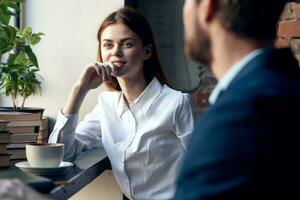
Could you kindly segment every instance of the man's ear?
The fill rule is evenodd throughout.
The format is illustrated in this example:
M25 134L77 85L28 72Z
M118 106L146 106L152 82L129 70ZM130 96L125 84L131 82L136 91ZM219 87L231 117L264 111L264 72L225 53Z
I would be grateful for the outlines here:
M201 21L207 23L211 21L216 15L218 6L218 0L203 0L198 4L200 4L198 8L198 16Z
M152 51L153 49L152 45L148 44L150 45L148 45L145 47L145 51L144 60L145 60L149 59L152 55Z

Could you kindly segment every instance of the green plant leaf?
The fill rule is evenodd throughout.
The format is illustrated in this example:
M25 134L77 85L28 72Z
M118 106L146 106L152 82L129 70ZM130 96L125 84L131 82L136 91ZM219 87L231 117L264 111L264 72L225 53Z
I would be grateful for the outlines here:
M11 50L14 46L14 41L16 37L16 33L17 31L14 27L7 25L0 24L0 42L1 40L0 47L0 53L3 54Z
M33 73L35 73L41 70L38 69L32 69L31 72Z
M20 53L16 56L15 60L15 64L22 66L22 65L26 65L28 61L27 57L26 57L25 53Z
M37 34L39 36L46 35L44 33L40 32L34 34Z
M2 22L4 24L8 25L10 21L12 15L13 16L18 16L20 12L19 3L24 1L22 0L0 0L0 22Z
M17 55L15 54L9 54L9 56L7 60L7 65L13 65L14 64L15 60L17 57Z
M21 12L20 11L19 4L17 4L23 1L19 1L15 0L16 1L8 1L7 5L9 5L7 6L15 10L16 10L17 13Z
M32 34L30 42L32 45L35 45L40 42L41 38L40 35L36 34Z
M7 26L5 29L7 35L9 40L9 43L13 43L16 37L16 36L18 29L14 27L10 26Z
M6 47L0 48L0 53L3 54L9 51L13 48L13 45L11 45L7 44Z
M25 46L24 48L27 55L32 63L38 68L39 68L37 59L35 55L32 51L31 47L29 46Z
M32 28L30 27L26 27L21 31L21 35L26 36L30 36L32 33Z
M1 3L0 6L0 22L1 22L6 25L8 25L10 20L11 16L8 12L8 7L6 3Z

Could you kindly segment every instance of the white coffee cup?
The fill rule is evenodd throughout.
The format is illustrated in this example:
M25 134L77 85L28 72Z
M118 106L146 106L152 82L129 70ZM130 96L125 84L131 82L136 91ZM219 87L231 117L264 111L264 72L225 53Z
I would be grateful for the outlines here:
M37 144L39 143L35 144L26 144L26 156L30 166L32 167L43 168L51 168L58 167L62 161L63 160L64 150L64 144L60 143L53 144L47 143L43 143Z

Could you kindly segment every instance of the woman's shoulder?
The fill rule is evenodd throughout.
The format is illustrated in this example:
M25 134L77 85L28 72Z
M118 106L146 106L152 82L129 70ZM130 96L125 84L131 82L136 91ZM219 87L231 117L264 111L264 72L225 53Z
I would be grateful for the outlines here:
M179 113L183 112L185 113L190 112L195 118L198 114L198 113L196 105L193 99L191 94L182 92L183 91L176 90L166 85L164 85L164 91L163 93L168 97L166 97L168 100L168 104L172 106L176 114L179 110Z
M176 90L172 88L167 85L163 85L163 89L162 94L170 101L172 101L178 103L189 103L192 99L191 100L191 95L187 93L181 92L183 91Z

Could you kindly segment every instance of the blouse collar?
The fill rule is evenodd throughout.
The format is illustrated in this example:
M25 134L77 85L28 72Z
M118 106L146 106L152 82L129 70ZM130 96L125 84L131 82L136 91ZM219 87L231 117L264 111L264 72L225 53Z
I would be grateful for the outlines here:
M145 113L150 107L155 100L161 93L163 89L163 85L158 81L156 77L155 76L152 80L143 91L135 101L130 103L130 108L132 111L141 110ZM121 94L119 100L117 111L119 117L121 117L124 112L129 109L126 103L124 97L124 95L121 91Z

